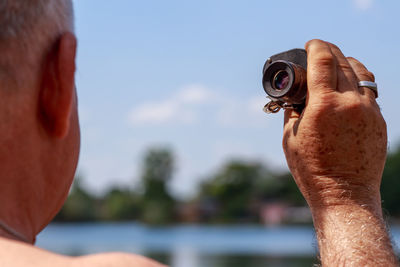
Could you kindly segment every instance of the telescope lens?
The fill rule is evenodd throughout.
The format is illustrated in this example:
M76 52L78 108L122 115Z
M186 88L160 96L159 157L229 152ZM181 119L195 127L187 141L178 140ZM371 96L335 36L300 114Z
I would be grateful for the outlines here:
M279 70L274 76L272 84L273 88L277 90L281 90L285 89L288 85L290 80L289 73L285 70Z

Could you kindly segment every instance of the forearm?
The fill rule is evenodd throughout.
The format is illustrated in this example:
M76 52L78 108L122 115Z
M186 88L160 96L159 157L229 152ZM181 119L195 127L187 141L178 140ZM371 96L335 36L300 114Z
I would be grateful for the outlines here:
M359 203L347 203L343 205L337 205L325 207L316 204L312 209L314 224L316 231L320 253L321 261L323 266L398 266L396 257L393 251L388 233L383 219L379 199L376 202L363 204Z

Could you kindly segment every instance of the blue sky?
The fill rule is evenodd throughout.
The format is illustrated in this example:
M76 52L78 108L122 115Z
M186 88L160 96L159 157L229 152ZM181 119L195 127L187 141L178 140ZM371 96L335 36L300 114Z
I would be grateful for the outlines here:
M274 168L286 169L286 165L281 146L282 114L267 115L262 112L263 105L267 103L261 84L261 70L266 59L272 54L297 47L303 47L306 41L313 38L322 38L340 46L345 55L357 57L375 74L380 90L379 102L388 125L390 146L395 147L400 141L399 110L400 86L397 82L400 58L400 48L399 19L400 1L354 0L269 1L263 0L246 1L226 0L180 1L151 1L119 0L113 1L86 0L75 1L76 27L79 42L77 82L82 133L82 148L78 171L84 177L86 186L94 192L101 193L111 185L130 186L138 181L143 154L149 148L157 146L169 146L174 150L177 161L176 175L171 187L171 191L183 197L194 191L196 184L214 171L230 158L241 158L261 161Z

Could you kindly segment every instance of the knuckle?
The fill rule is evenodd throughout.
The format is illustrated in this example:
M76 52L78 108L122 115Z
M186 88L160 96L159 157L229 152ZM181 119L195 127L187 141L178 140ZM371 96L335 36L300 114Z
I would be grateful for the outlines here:
M369 71L368 72L367 70L366 75L370 81L374 82L375 81L375 77L373 73Z
M319 43L324 42L322 40L318 39L314 38L316 39L313 39L309 40L306 44L306 46L308 46L314 43Z
M348 97L345 102L340 103L336 109L338 113L350 118L359 118L367 116L367 109L362 97L352 96L352 97Z
M343 71L348 72L354 73L354 70L353 69L349 64L341 63L338 67L343 70Z
M361 120L366 121L374 121L381 125L380 122L383 122L382 126L383 128L384 120L379 109L379 108L363 98L353 98L350 102L342 106L341 111L341 113L345 115L345 117L346 117L353 121L357 121Z
M347 57L346 59L349 64L350 64L354 71L358 71L357 70L364 67L358 60L352 57Z
M363 114L365 110L364 108L364 104L360 101L356 101L352 103L346 105L345 110L351 115L358 115L356 116Z
M317 39L311 39L313 40L309 40L305 45L305 49L307 50L311 49L309 48L313 46L317 46L326 45L326 44L323 40Z
M346 103L346 104L342 106L342 111L351 115L359 115L363 110L363 105L362 101L361 101L357 99L351 99L353 100L349 103Z
M353 57L348 57L346 58L349 63L353 63L351 64L357 68L355 69L365 69L366 71L366 68L363 63L360 62L360 61Z
M320 66L331 67L335 67L336 61L334 55L331 53L325 52L321 52L317 54L314 59L315 63Z
M351 64L357 68L355 69L363 69L367 70L366 69L365 65L355 58L353 57L348 57L346 58L349 63L353 63Z
M332 43L328 42L328 43L331 48L331 49L335 50L339 50L340 52L340 48L336 45Z

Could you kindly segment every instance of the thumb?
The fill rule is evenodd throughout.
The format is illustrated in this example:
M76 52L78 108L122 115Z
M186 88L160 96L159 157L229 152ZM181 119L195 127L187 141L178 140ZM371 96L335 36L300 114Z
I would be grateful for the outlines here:
M320 40L310 40L305 46L307 53L307 60L308 64L307 69L307 78L308 92L312 100L313 96L327 90L336 90L337 84L337 63L335 58L328 43Z

